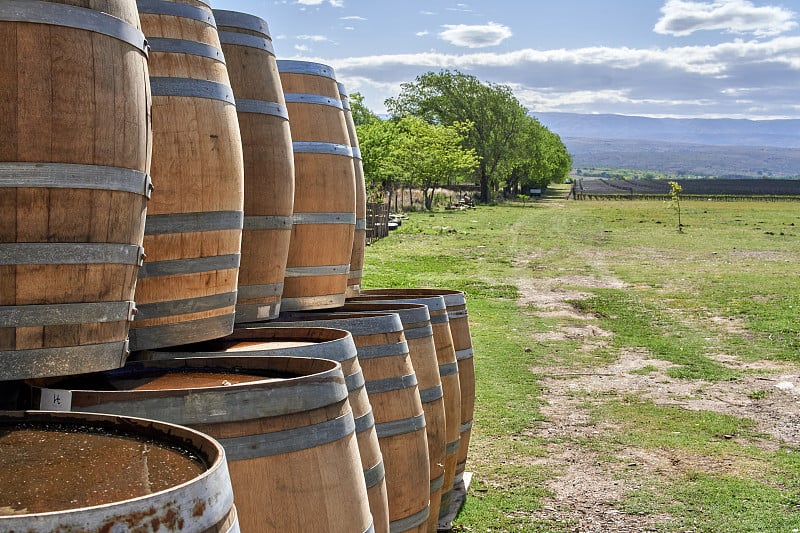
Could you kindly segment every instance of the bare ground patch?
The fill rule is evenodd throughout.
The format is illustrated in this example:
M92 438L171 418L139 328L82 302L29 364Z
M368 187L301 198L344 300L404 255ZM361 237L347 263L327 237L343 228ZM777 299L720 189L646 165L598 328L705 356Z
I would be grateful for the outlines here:
M558 473L547 484L554 495L538 514L540 519L573 524L575 532L643 532L656 523L668 522L669 516L631 515L624 508L625 493L638 488L639 481L658 476L674 476L689 472L725 472L750 467L724 458L697 458L670 451L629 448L615 451L615 462L600 457L597 451L575 444L577 440L618 431L611 423L593 421L584 407L586 398L618 398L628 394L661 405L678 405L689 410L706 410L755 420L755 430L768 436L756 444L771 450L783 443L800 443L800 366L770 362L743 362L726 354L713 355L718 362L745 371L742 379L726 382L709 382L675 379L665 374L673 363L651 358L647 350L625 350L613 363L594 366L585 372L576 372L574 367L542 366L529 369L542 377L543 396L547 403L541 410L547 420L533 429L532 435L546 440L548 453L535 461ZM597 349L611 334L594 323L595 319L578 311L568 302L590 296L574 287L599 288L625 288L625 283L612 278L562 277L543 280L525 280L520 285L520 305L531 306L538 315L565 319L554 330L534 336L535 340L570 340L582 342L586 351ZM734 321L711 317L716 326L729 331L741 331L744 325Z

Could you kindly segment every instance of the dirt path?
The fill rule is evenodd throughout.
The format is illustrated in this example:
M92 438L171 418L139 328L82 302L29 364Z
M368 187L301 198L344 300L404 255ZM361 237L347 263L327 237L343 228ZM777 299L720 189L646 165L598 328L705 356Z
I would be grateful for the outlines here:
M800 442L800 366L767 362L745 364L726 354L715 356L718 362L749 371L742 380L716 383L672 379L665 372L672 363L649 358L646 351L629 350L618 353L618 359L611 364L579 370L551 365L530 368L531 372L542 376L543 396L547 403L542 410L547 420L535 428L533 436L546 439L549 453L536 462L557 472L548 487L554 494L539 513L539 519L574 524L575 532L647 532L651 523L669 521L669 516L639 516L626 513L621 504L625 494L649 478L678 476L690 472L724 472L744 465L683 455L672 451L631 448L616 452L616 461L603 460L591 448L577 444L575 440L601 436L616 429L608 423L593 421L584 407L589 397L596 400L631 395L663 405L670 404L693 410L707 410L751 419L756 422L756 430L769 436L757 444L766 448L775 448L783 442ZM589 297L588 293L573 288L624 288L626 284L617 278L561 277L552 279L520 282L520 306L532 305L540 316L565 318L562 326L533 338L540 341L569 340L580 342L583 350L589 352L608 342L611 334L598 326L594 317L580 313L567 301ZM647 366L650 372L630 373ZM723 323L721 327L736 327Z

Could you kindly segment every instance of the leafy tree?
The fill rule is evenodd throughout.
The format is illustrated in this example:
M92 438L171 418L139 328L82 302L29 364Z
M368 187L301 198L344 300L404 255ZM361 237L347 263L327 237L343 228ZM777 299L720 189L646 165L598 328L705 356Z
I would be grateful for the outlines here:
M357 92L348 95L348 102L352 113L353 121L356 126L374 123L381 119L364 104L364 96Z
M399 157L397 164L413 186L422 189L425 208L431 210L435 188L447 184L463 183L473 172L479 163L474 150L462 148L463 135L471 129L471 124L457 122L450 126L430 124L419 118L407 115L398 121L397 128L401 133L398 144L399 149L396 153Z
M385 191L392 190L397 182L398 178L402 176L403 170L398 164L399 156L398 138L400 133L395 122L378 119L355 126L359 142L367 188L373 196L378 196L378 191Z
M489 201L490 186L497 188L503 164L514 153L508 149L528 119L526 112L507 86L482 83L474 76L446 70L439 73L429 72L417 77L415 82L403 84L401 95L386 101L387 108L396 119L410 114L419 117L430 123L448 125L460 122L470 122L473 126L465 137L464 145L474 150L479 159L477 174L480 184L480 196L483 201Z

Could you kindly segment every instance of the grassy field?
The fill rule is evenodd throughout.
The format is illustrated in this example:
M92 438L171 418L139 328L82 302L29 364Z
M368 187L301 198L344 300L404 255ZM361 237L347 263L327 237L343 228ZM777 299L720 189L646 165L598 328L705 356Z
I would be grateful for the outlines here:
M467 500L453 528L457 531L693 531L800 531L800 243L800 211L795 203L723 202L683 202L683 233L678 233L676 213L658 201L566 202L560 194L535 203L482 206L472 210L412 213L399 229L367 248L364 287L435 287L463 290L467 296L474 345L477 382L475 422L467 469L475 474Z

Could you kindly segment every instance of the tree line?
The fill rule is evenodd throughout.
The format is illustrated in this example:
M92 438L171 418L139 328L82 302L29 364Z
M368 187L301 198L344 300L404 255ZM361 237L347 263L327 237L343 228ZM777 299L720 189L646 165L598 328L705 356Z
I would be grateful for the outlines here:
M429 72L419 76L413 82L402 84L400 95L385 102L390 117L384 121L364 105L363 96L358 93L350 95L350 105L357 131L367 185L372 190L391 191L398 187L412 187L422 190L426 209L431 209L434 190L439 187L470 183L479 185L481 202L488 202L500 191L512 196L534 189L544 189L551 183L564 183L572 165L572 160L561 139L528 113L507 86L482 82L473 76L454 71L445 70L438 73Z

